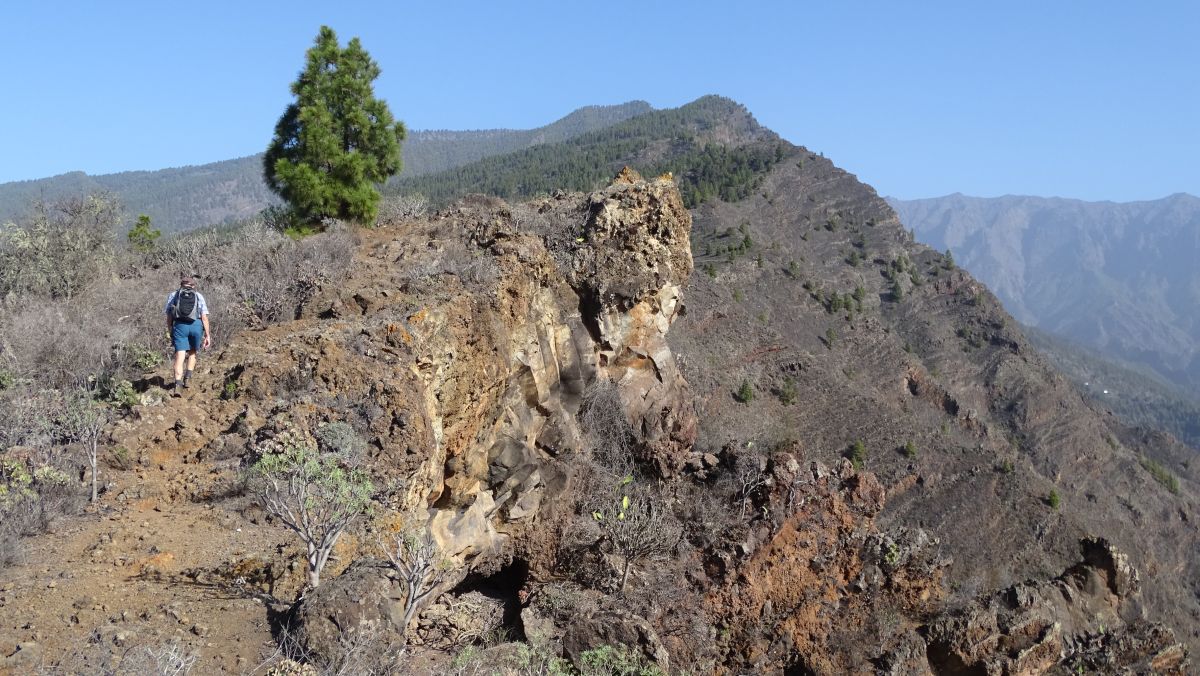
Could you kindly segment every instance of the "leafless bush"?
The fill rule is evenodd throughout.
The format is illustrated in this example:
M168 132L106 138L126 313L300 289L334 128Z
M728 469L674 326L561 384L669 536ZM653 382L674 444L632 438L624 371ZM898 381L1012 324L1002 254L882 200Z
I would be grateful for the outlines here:
M476 248L469 247L461 243L455 242L449 244L447 249L439 261L434 274L441 272L446 272L456 275L465 285L476 286L489 284L499 279L500 271L495 258Z
M629 422L616 384L609 380L598 380L588 385L582 396L578 419L587 445L600 470L607 475L609 485L621 477L631 475L634 467L633 452L635 444L634 432Z
M94 503L98 497L98 463L100 442L111 417L107 408L93 400L87 391L78 391L64 397L56 422L61 438L68 443L78 444L82 447L91 472L90 500Z
M159 297L156 289L106 277L69 299L0 307L0 354L9 364L5 368L22 378L32 380L43 386L65 389L104 386L108 381L134 378L145 370L148 363L161 363L161 356L166 345L160 305L167 292Z
M387 196L382 199L379 205L378 215L375 222L376 226L396 224L412 220L423 218L426 214L429 206L427 198L421 193L411 193L413 194Z
M196 274L198 270L205 269L213 252L218 250L220 236L211 230L200 230L171 236L160 242L153 252L149 253L148 260L153 266L164 269L173 274L183 273Z
M246 228L245 234L219 271L219 283L229 288L233 314L248 327L258 327L298 318L304 307L323 285L343 279L351 261L355 244L353 236L344 226L297 242L259 226Z
M281 628L277 636L278 650L250 673L271 676L380 676L404 673L399 667L405 655L405 645L396 641L392 633L377 620L367 620L353 623L339 635L337 644L328 655L312 655L298 637L286 627Z
M748 508L756 494L767 485L768 476L765 470L765 459L760 457L742 457L739 461L738 469L735 481L737 489L737 496L740 500L741 508L739 518L744 520Z
M129 674L151 674L155 676L185 676L191 672L199 658L199 654L190 647L175 640L160 645L146 646L130 651L122 662L118 673Z

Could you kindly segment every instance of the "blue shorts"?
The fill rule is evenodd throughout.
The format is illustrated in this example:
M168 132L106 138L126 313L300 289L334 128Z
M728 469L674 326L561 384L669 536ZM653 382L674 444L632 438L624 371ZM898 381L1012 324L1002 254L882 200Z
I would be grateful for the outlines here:
M176 320L172 326L171 335L175 351L199 351L203 340L203 322L199 320Z

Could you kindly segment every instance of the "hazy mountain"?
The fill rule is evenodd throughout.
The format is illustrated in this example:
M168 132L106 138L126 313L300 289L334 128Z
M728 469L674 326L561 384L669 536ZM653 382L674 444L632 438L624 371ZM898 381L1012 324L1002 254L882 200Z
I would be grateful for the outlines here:
M106 191L114 194L124 203L130 223L139 214L150 215L155 226L166 232L178 231L252 216L274 200L262 179L261 153L251 156L208 164L150 171L134 171L94 176L81 172L73 172L49 178L0 184L0 223L21 218L40 200L52 201L61 197ZM543 144L557 143L591 131L606 127L653 110L645 101L633 101L619 105L583 107L546 126L529 130L500 129L465 131L432 130L411 132L403 147L404 177L440 171L491 156Z
M913 229L917 238L936 248L952 250L955 260L985 281L1015 317L1025 323L1133 363L1146 365L1164 378L1200 396L1200 198L1181 193L1159 200L1127 203L1093 202L1055 198L1021 197L979 198L957 195L921 200L889 200L905 224Z

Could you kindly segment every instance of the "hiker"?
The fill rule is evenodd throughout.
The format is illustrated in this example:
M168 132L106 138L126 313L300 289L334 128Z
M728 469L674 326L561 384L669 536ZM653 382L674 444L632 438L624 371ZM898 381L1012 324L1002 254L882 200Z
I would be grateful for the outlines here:
M197 353L201 349L208 349L211 344L211 334L208 317L209 311L203 295L196 291L194 279L188 275L181 275L180 288L169 295L164 310L168 326L169 336L175 349L174 364L174 375L175 381L174 396L181 396L180 389L188 387L195 366Z

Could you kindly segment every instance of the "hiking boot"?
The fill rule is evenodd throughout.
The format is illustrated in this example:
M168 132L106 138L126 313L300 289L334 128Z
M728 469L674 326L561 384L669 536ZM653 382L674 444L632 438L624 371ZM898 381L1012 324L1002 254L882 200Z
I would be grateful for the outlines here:
M181 389L186 386L182 380L176 380L174 386L172 390L171 396L176 397L181 397L182 395Z

